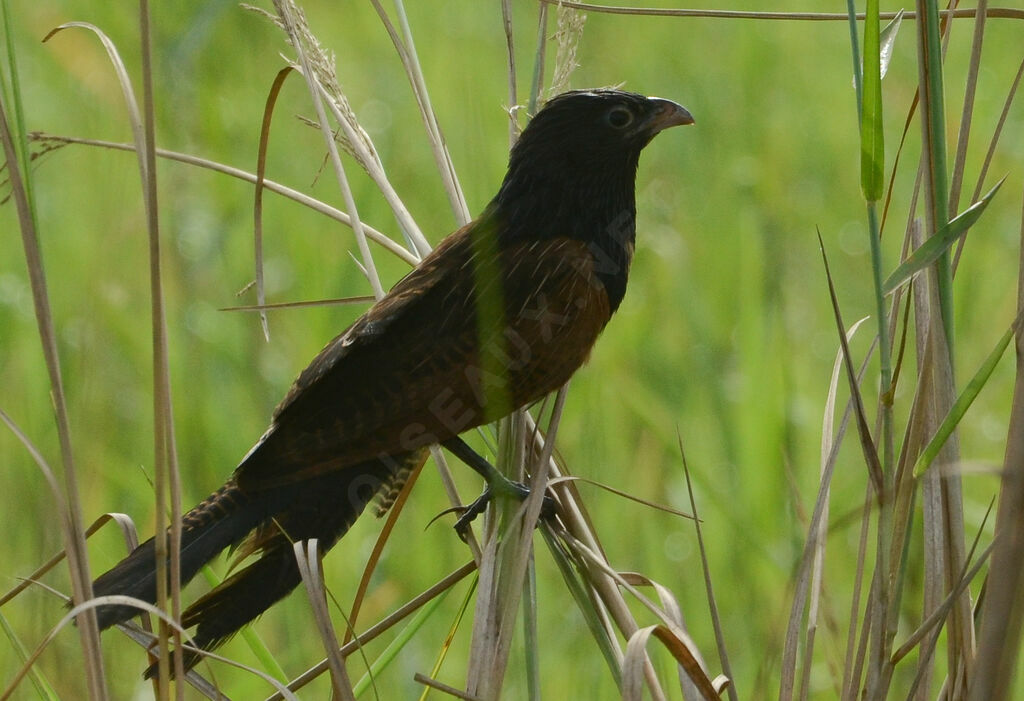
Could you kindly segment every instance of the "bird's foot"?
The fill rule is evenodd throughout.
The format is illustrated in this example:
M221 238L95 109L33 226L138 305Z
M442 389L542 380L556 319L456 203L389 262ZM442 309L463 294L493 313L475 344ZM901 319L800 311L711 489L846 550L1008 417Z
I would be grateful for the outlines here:
M480 496L470 504L460 509L461 515L454 525L454 529L462 540L466 541L471 523L478 516L483 513L490 502L496 496L507 496L523 501L530 495L530 489L521 483L508 480L502 480L488 485ZM542 519L551 518L556 512L556 502L551 496L544 494L540 515Z

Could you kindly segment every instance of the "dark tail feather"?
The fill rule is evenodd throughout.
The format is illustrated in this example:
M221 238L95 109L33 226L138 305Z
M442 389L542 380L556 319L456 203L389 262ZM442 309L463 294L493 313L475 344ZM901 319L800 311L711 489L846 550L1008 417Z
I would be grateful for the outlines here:
M183 627L197 626L193 639L196 645L207 650L215 648L292 591L301 581L292 543L317 538L321 557L340 539L374 496L391 489L395 482L407 478L410 466L423 463L426 450L392 459L364 463L341 472L331 473L303 484L301 490L291 493L289 504L278 511L266 530L258 531L252 550L261 552L261 558L230 577L189 607L182 615ZM186 653L184 663L186 671L202 658L198 653ZM144 673L148 679L156 674L157 670L154 664Z
M264 553L259 560L233 575L197 601L183 613L182 625L187 628L198 623L198 627L193 636L193 643L203 649L212 649L225 642L239 630L293 590L302 581L291 545L286 543L284 547L277 547ZM183 661L185 670L190 669L202 659L199 653L187 651ZM148 679L156 675L158 666L154 663L145 672L144 677Z
M182 625L187 628L197 624L193 639L194 644L203 649L212 649L225 642L239 630L287 595L302 581L292 545L293 539L279 532L264 542L260 559L231 576L191 605L182 615ZM324 555L345 533L365 506L365 501L354 512L340 508L331 512L321 512L315 523L303 522L298 540L318 539L320 555ZM184 658L184 666L187 671L202 658L199 653L187 652ZM300 510L282 515L278 521L283 527L296 516L310 515L308 511ZM150 678L157 673L155 664L146 670L145 677ZM325 506L331 503L329 499L322 502Z
M266 510L242 492L233 478L182 518L181 564L181 581L183 585L192 579L199 570L222 550L239 542L267 516ZM156 580L155 539L151 538L136 549L112 569L97 578L93 585L94 596L127 595L152 603L156 601ZM97 611L100 629L104 629L137 615L138 610L130 606L100 606Z

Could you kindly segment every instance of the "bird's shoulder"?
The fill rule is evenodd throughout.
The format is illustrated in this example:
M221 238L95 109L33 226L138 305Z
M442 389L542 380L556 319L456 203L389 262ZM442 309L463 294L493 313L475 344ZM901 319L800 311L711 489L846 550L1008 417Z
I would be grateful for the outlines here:
M471 223L449 235L413 269L398 281L391 290L344 331L329 342L300 374L273 413L275 423L304 394L352 356L381 351L383 346L396 340L395 328L413 322L422 303L434 295L444 294L456 302L465 296L453 293L460 286L458 272L472 254L470 235Z

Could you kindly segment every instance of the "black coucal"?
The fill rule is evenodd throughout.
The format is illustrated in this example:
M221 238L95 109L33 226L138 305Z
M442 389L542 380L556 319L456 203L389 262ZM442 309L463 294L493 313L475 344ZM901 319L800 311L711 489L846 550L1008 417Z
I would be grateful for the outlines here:
M226 484L182 517L181 580L184 584L223 549L234 546L261 556L194 603L182 616L183 626L199 625L193 638L201 648L212 649L291 591L301 581L291 543L316 538L323 553L337 542L374 497L384 509L412 470L425 459L429 445L439 442L486 476L489 488L466 516L477 514L492 489L510 487L457 436L462 432L499 418L556 390L585 362L597 338L624 297L635 238L635 178L640 152L661 129L694 122L689 113L675 102L616 90L569 91L550 100L528 125L511 152L508 170L498 193L478 218L453 233L348 329L328 344L301 374L274 413L271 426L240 463ZM93 583L96 596L121 594L152 602L156 599L155 543L151 538ZM126 620L138 611L130 606L105 605L97 609L101 629Z

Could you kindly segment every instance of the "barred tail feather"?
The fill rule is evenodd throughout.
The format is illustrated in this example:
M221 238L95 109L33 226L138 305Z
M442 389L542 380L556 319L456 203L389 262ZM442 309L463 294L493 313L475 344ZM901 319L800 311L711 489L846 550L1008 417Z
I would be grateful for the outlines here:
M181 556L181 582L184 586L201 568L222 550L239 542L267 516L266 510L238 488L234 478L185 515L182 520ZM96 579L93 586L94 596L127 595L151 603L156 602L156 556L155 539L151 538L137 548L113 568ZM130 606L108 605L97 608L99 627L104 629L126 620L137 614L138 610Z
M233 575L191 605L181 616L184 627L197 626L193 637L196 644L203 649L215 648L292 591L302 581L295 558L293 543L317 538L321 557L340 540L371 500L401 484L407 477L410 471L424 462L428 453L425 449L387 458L368 461L339 472L329 473L302 484L301 489L291 490L285 503L240 549L243 554L259 554L259 559ZM185 653L185 669L192 667L200 658L199 653ZM146 671L147 679L157 672L155 665Z
M287 595L302 581L292 543L317 538L321 557L344 535L379 489L382 483L378 465L373 463L364 471L359 471L343 480L336 474L315 481L283 511L254 534L255 540L242 547L250 553L260 552L259 559L233 575L188 607L181 617L185 628L197 625L192 639L199 648L210 650L225 642L239 630ZM194 666L201 658L200 653L188 652L184 659L185 670ZM155 664L145 671L145 678L150 678L158 672ZM362 481L364 488L352 488Z

